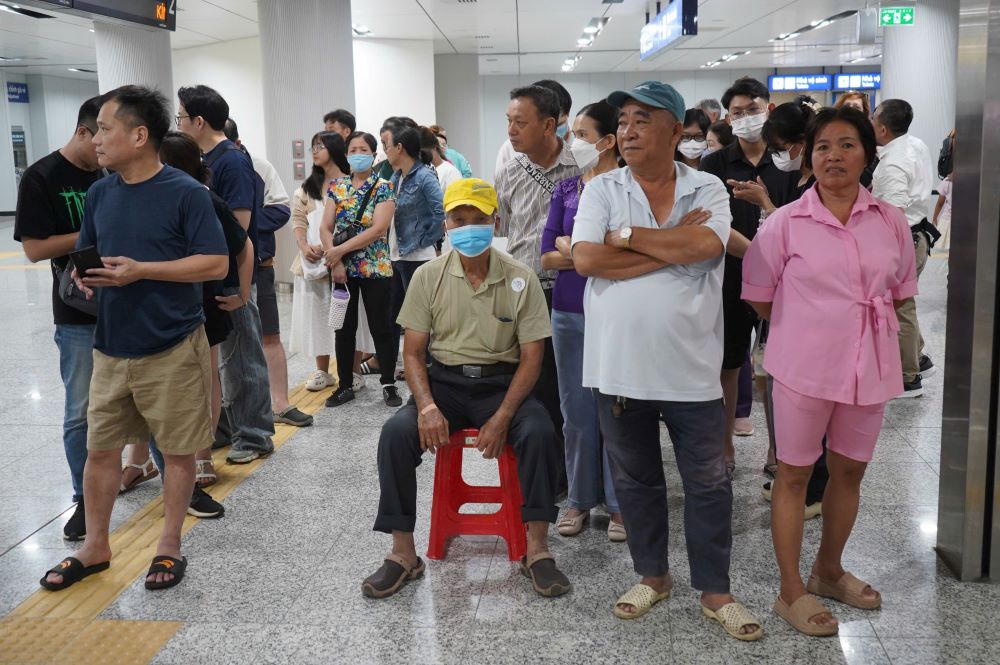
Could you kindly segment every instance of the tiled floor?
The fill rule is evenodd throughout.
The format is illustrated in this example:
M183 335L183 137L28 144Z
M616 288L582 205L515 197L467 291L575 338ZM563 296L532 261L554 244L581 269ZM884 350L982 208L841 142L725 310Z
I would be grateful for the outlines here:
M942 390L940 373L927 381L924 399L891 403L875 460L866 478L858 523L845 555L850 568L882 590L886 602L879 612L863 612L830 603L842 622L840 637L823 640L798 636L769 610L776 593L776 573L768 527L769 508L759 495L767 439L760 408L753 413L759 434L738 443L732 572L735 593L763 620L767 637L755 644L737 643L699 615L696 592L691 590L682 529L682 497L672 453L665 447L672 524L671 559L677 595L639 621L622 623L611 615L612 601L635 581L626 548L606 541L607 518L596 515L587 531L575 539L553 538L553 551L576 588L559 600L538 598L507 558L503 544L490 537L455 540L446 561L430 563L426 577L387 601L371 601L360 596L359 581L378 566L389 539L370 530L377 502L375 449L380 425L390 413L372 388L352 405L318 413L314 427L302 430L227 498L225 519L198 524L184 540L191 566L185 583L167 593L147 593L137 579L99 618L179 620L185 624L153 662L257 665L275 663L517 663L539 661L583 663L990 663L1000 661L1000 586L958 583L937 561L934 553ZM62 396L52 335L48 270L21 266L9 222L0 221L0 514L0 617L34 592L41 572L73 549L60 539L61 524L68 518L70 487L61 447ZM931 259L921 282L920 318L930 354L942 365L944 348L946 260ZM118 500L114 521L120 523L160 492L157 480ZM417 529L418 543L426 544L433 464L419 467L421 512ZM820 521L807 524L803 568L807 568L818 544ZM293 356L289 361L291 381L300 381L309 369L309 360ZM496 472L480 460L468 460L469 473L486 478Z

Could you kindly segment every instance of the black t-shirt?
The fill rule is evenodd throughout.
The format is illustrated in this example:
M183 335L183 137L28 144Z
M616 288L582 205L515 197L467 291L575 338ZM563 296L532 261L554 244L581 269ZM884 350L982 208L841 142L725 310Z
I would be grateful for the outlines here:
M234 143L226 138L204 156L204 162L212 171L211 190L224 200L231 210L247 209L252 212L247 232L254 247L254 283L256 279L256 271L260 258L260 245L258 227L258 215L263 204L263 183L255 172L251 158ZM230 287L239 286L235 273L230 273L225 280L225 286Z
M706 156L701 161L700 170L716 175L725 185L730 195L730 206L733 219L732 228L751 240L755 237L760 221L760 208L755 204L732 197L732 188L727 184L727 180L756 181L758 176L763 180L772 203L777 208L798 199L798 182L801 177L800 171L783 172L774 165L769 152L765 151L757 165L753 165L744 155L739 140L735 140L730 145ZM723 295L739 298L742 279L742 260L726 253Z
M25 172L20 182L15 216L14 239L20 243L25 238L46 239L52 236L71 234L80 231L84 213L84 204L87 192L91 185L102 177L102 171L86 171L78 168L56 151L32 164ZM58 297L58 283L55 268L64 269L68 261L68 256L51 259L53 276L52 303L55 324L91 325L96 323L96 318L67 305Z
M204 283L204 302L207 310L210 303L217 307L214 297L218 295L223 295L223 287L232 279L237 286L239 284L237 256L244 248L248 234L242 227L224 200L213 192L210 192L212 203L223 230L225 237L229 255L229 271L225 279L212 281Z

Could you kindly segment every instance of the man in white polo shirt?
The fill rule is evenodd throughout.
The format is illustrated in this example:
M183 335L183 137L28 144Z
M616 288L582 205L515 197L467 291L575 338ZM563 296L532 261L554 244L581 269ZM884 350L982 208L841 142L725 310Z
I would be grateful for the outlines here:
M597 390L599 417L635 569L643 579L616 602L614 613L623 620L639 617L670 594L672 585L668 565L668 508L659 437L659 418L666 420L685 490L685 529L693 587L702 591L702 612L720 622L729 634L742 640L756 640L762 635L761 623L731 596L729 578L732 493L724 462L725 417L719 376L723 355L722 278L725 247L729 237L731 218L728 193L719 178L672 161L681 134L685 107L682 97L669 85L650 80L629 91L612 92L607 101L620 109L618 138L627 167L594 178L582 194L571 244L577 272L590 277L585 295L586 323L583 384Z

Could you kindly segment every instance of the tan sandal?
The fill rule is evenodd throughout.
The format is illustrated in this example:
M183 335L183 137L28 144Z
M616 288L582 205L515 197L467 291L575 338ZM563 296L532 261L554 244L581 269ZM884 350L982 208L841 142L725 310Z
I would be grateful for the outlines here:
M670 597L671 593L670 589L662 593L658 592L650 586L642 584L636 584L616 601L614 608L615 617L626 620L638 618L647 613L655 604ZM624 605L630 605L635 608L635 613L630 613L625 611L620 607Z
M589 518L589 511L580 513L577 517L571 517L564 515L557 524L557 530L560 535L565 536L574 536L579 534L582 530Z
M201 460L196 460L196 485L202 488L209 487L217 482L217 475L214 468L212 459L203 459ZM206 465L208 468L207 472L205 469Z
M850 573L846 572L834 585L822 580L813 573L810 577L807 587L807 591L814 595L833 599L858 609L873 610L881 607L881 595L870 585L860 580ZM870 587L876 594L875 598L864 597L863 592Z
M610 542L625 542L627 539L627 534L624 525L610 520L607 532L608 538Z
M810 622L812 618L824 613L832 615L827 608L820 603L815 597L807 593L802 596L789 606L780 597L776 600L773 608L775 613L782 618L794 628L805 635L822 637L836 635L839 630L839 624L823 625Z
M141 474L127 484L122 482L120 486L119 494L125 493L130 491L139 485L158 476L159 473L150 456L142 465L130 464L126 464L122 473L129 468L132 468L140 471Z
M718 622L730 636L742 641L755 641L760 639L763 635L762 623L755 617L741 603L731 602L714 611L707 607L702 606L703 615ZM742 632L743 627L754 625L758 628L750 633Z

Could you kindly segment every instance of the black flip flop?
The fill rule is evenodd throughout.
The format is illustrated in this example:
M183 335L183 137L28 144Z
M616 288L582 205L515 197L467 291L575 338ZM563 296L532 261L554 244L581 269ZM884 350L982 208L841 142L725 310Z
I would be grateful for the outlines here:
M184 576L187 564L186 556L179 559L168 556L162 555L154 557L150 567L146 575L145 588L148 590L157 590L170 588L180 583ZM149 577L158 573L166 573L175 576L171 580L160 582L150 581Z
M67 557L59 564L46 572L40 580L40 585L48 590L55 591L62 590L91 575L105 570L110 567L110 560L87 567L75 557ZM46 580L50 573L60 574L64 580L60 583L51 583Z

